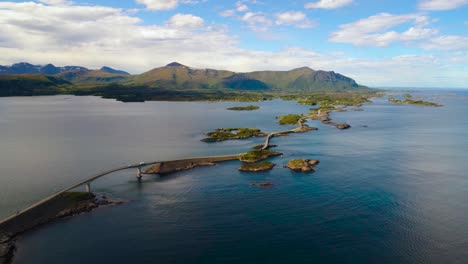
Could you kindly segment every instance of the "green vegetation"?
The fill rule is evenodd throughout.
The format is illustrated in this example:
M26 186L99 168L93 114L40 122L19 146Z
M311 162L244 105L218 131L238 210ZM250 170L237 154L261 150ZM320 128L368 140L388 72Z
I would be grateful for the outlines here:
M300 95L296 95L282 96L283 99L288 100L296 100L298 103L306 105L319 105L323 107L327 106L329 107L338 105L349 106L360 106L361 104L371 102L369 99L372 97L382 96L375 90L366 90L368 91L352 92L327 92L306 94Z
M270 157L282 155L282 153L277 152L270 150L253 150L241 155L240 154L239 160L244 162L248 162L250 163L259 161L267 159Z
M266 162L254 163L243 163L239 169L241 171L247 171L254 172L270 170L277 164L275 164L271 162L265 161Z
M256 150L261 149L264 147L264 144L260 144L252 146L252 149L258 149ZM267 149L274 147L277 147L277 145L273 145L271 144L267 146Z
M257 110L261 107L258 106L250 105L248 106L240 106L227 108L227 110L242 111L248 111Z
M303 116L302 115L292 114L287 114L289 115L281 116L276 117L279 118L279 124L284 125L289 124L294 125L298 123L301 118L303 118Z
M394 104L400 104L398 105L407 104L415 105L428 106L439 107L443 105L439 104L436 103L420 100L413 99L413 98L410 94L406 94L402 97L404 97L404 100L400 100L393 98L389 98L388 101Z
M215 142L236 139L243 139L253 137L259 137L266 136L266 134L262 132L261 131L260 129L252 128L223 128L219 129L214 130L216 131L205 133L210 137L208 138L203 139L200 141L207 142Z
M63 92L66 86L70 85L71 83L62 79L51 76L33 74L29 75L18 75L0 76L0 96L22 96L45 95L51 95L58 94Z
M295 167L299 167L299 168L303 166L303 164L307 161L304 159L293 159L295 160L291 160L288 162L288 166L291 165L289 166Z

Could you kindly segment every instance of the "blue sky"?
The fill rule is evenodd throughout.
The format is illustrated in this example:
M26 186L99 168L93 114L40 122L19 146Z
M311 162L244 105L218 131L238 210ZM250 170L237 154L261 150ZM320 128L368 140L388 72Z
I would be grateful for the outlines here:
M194 67L224 69L239 71L266 70L285 70L305 66L315 69L332 70L354 78L360 83L371 86L418 87L468 87L468 0L417 0L413 1L363 0L309 0L297 1L237 0L104 0L92 1L42 0L38 1L0 1L0 64L9 64L21 61L43 64L51 62L57 65L79 65L95 68L105 65L137 73L175 61Z

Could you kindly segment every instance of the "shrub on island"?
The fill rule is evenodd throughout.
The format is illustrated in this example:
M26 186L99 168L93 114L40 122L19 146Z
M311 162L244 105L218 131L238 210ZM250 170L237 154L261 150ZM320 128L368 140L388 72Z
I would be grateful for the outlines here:
M273 151L271 150L252 150L254 151L250 151L241 155L240 154L239 160L243 162L253 163L256 162L267 159L270 157L283 155L281 154L283 153Z

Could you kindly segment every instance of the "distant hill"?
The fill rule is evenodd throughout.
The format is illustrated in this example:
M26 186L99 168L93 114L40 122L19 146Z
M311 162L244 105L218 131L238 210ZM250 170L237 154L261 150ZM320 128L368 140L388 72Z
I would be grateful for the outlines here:
M52 64L40 65L35 65L24 62L16 63L10 66L0 66L0 75L6 75L29 74L38 74L53 75L64 72L70 71L83 70L88 70L84 67L78 66L71 66L57 67Z
M69 82L76 84L94 84L113 83L125 80L130 75L127 73L111 73L106 71L102 70L81 70L69 71L57 74L55 77L60 78ZM118 72L120 71L115 71Z
M60 78L38 74L34 75L20 75L0 76L0 96L21 96L44 95L48 95L57 94L60 92L60 88L66 86L71 85L71 83Z
M57 67L52 64L40 65L35 65L25 62L19 62L21 63L16 63L9 66L0 66L0 76L5 75L31 74L55 75L67 72L74 72L79 71L83 72L88 71L98 71L96 70L91 70L81 66L69 66ZM124 75L128 75L130 74L124 71L118 70L105 66L103 66L100 71L113 74Z

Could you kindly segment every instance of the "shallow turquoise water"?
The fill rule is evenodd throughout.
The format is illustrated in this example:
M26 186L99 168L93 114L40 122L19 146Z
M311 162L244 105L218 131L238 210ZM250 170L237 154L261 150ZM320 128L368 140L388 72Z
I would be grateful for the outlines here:
M468 154L468 104L466 91L428 91L412 93L446 104L441 108L389 105L383 97L364 107L362 112L333 113L332 119L351 123L352 128L344 131L312 122L320 130L272 139L284 156L272 159L278 166L270 172L255 174L237 172L239 162L231 162L174 174L166 177L145 177L141 185L135 180L134 171L124 171L100 180L93 186L95 191L129 199L129 203L120 206L104 208L44 227L22 236L18 241L18 250L14 263L333 263L464 263L468 257ZM0 98L0 169L0 214L5 215L55 190L100 171L132 162L192 156L243 152L263 139L252 139L211 144L200 142L203 132L219 127L251 126L270 132L283 128L274 122L276 115L291 113L306 113L308 108L284 101L260 102L261 110L250 112L225 111L226 107L239 103L181 103L153 102L141 104L125 104L93 97L58 97ZM281 167L295 157L313 158L322 160L314 174L295 173ZM256 188L249 185L255 181L270 181L276 185L271 188Z

